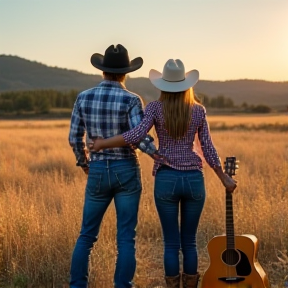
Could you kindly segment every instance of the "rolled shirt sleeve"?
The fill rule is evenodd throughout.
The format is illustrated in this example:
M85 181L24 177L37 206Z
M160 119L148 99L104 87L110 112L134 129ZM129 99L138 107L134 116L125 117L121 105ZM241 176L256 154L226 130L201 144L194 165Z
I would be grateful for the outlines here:
M71 117L70 127L69 138L69 143L72 148L76 158L77 164L77 165L81 166L87 164L87 159L85 149L85 142L84 138L85 132L85 125L80 113L79 104L80 98L78 97L74 105Z
M132 129L138 125L141 121L142 120L144 115L143 108L143 104L140 98L136 97L132 100L130 104L131 108L129 110L128 117L128 121L130 129Z
M143 132L143 137L139 139L139 140L132 144L132 147L137 148L143 152L151 156L155 153L157 153L157 150L154 144L154 139L151 135L144 133ZM132 108L129 114L129 118L128 122L131 129L135 127L140 123L143 118L143 108L142 110L143 105L142 101L138 98L138 100Z

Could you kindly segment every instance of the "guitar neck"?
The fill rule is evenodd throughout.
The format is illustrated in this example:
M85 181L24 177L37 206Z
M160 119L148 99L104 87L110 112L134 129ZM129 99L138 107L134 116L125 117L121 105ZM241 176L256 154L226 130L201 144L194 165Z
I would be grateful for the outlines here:
M235 249L235 239L234 230L233 211L233 204L232 193L230 193L226 191L226 231L227 245L227 249Z

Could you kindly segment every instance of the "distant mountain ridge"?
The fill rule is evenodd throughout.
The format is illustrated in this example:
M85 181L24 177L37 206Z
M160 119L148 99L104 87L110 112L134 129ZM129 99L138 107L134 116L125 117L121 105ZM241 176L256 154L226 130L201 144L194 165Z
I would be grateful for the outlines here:
M63 90L69 90L74 89L79 91L87 89L96 85L102 80L101 73L93 75L83 73L73 70L48 66L40 63L15 56L7 55L0 55L0 92L26 90L46 89ZM254 80L242 79L240 80L216 81L200 80L195 87L195 92L204 94L211 98L221 95L231 98L235 104L239 105L245 102L250 105L254 105L263 104L272 107L288 107L288 81L282 82L274 82L259 80ZM148 102L155 100L159 97L159 92L151 83L148 78L143 77L133 78L129 76L126 82L127 88L140 95Z

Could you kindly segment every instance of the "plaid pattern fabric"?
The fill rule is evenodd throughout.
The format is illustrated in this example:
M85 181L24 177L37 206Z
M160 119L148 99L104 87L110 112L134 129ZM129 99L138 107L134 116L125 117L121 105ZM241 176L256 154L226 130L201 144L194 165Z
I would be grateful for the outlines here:
M211 138L208 123L206 119L206 111L204 107L198 104L193 105L192 110L192 121L185 136L181 140L176 140L169 136L165 127L162 105L161 101L153 101L148 104L146 108L144 117L141 123L135 128L123 134L124 139L128 143L135 143L145 135L151 128L154 124L159 142L159 146L158 153L166 158L166 165L178 170L188 170L197 169L202 170L203 166L202 161L199 155L193 151L194 138L197 133L200 141L204 157L207 163L212 167L221 166L220 160ZM158 160L154 161L153 175L155 175L161 164Z
M86 164L88 160L85 143L91 142L93 138L101 137L106 138L120 134L131 129L140 123L143 117L143 104L141 98L136 94L128 91L120 82L104 80L97 86L88 90L81 92L76 99L72 113L70 127L69 138L69 142L75 154L78 165ZM129 146L118 148L106 149L90 154L90 161L113 159L115 160L136 157L137 157L134 149Z

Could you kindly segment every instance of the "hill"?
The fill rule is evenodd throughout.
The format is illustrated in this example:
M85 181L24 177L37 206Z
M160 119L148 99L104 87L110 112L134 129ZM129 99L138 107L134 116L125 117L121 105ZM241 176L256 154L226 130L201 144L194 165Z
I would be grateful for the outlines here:
M10 56L0 55L0 92L9 91L44 89L67 90L73 89L80 90L85 89L88 87L92 87L97 82L101 81L101 75L96 76L85 74L75 71L54 67L50 67L34 61L30 61L16 56Z
M0 92L26 90L44 89L67 90L75 89L80 91L94 86L102 80L102 76L100 75L100 71L95 70L95 75L86 74L73 70L55 67L51 67L37 62L21 58L17 56L0 55ZM242 80L216 81L200 80L195 87L196 93L200 93L212 98L221 95L231 98L235 104L239 105L245 102L249 105L254 105L263 104L272 107L287 107L288 103L288 81L282 82L273 82L258 80L240 79ZM129 76L126 83L127 88L139 94L148 102L158 98L160 92L153 87L148 78L143 77L133 78Z

